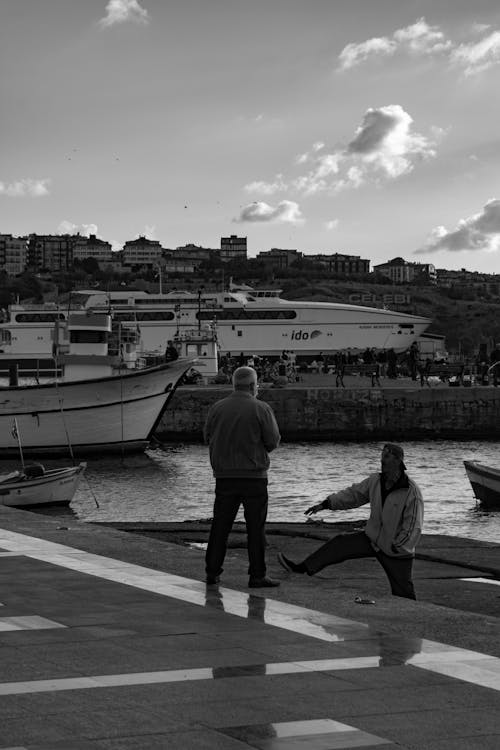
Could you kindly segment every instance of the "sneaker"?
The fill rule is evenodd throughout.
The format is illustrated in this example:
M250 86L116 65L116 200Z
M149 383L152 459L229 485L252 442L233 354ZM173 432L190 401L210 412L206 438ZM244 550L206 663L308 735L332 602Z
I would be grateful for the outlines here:
M303 564L295 563L283 555L283 553L278 553L278 561L284 569L291 573L304 573L306 569L302 569Z
M248 585L249 588L265 588L276 587L280 586L280 582L265 576L261 578L256 578L250 577Z
M207 575L205 581L206 585L216 585L220 582L220 577L218 576Z

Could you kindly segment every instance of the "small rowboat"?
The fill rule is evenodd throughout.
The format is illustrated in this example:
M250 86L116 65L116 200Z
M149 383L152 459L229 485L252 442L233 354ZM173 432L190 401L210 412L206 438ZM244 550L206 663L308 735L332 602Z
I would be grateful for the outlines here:
M41 464L27 465L23 471L15 471L0 477L0 505L19 508L27 508L35 506L54 505L69 505L75 493L86 466L86 462L82 462L77 466L45 470Z
M464 460L465 469L473 490L476 497L486 509L496 509L500 510L500 469L491 467L475 461L468 460Z

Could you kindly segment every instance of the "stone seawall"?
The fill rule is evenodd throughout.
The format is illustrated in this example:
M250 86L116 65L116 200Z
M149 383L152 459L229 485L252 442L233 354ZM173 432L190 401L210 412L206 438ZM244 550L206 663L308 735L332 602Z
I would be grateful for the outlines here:
M356 440L415 439L500 439L500 388L486 387L469 387L425 389L415 388L349 388L288 386L284 388L262 388L258 396L273 407L284 441L313 440ZM211 404L229 394L230 387L182 387L176 391L156 431L156 436L162 441L201 441L204 420Z

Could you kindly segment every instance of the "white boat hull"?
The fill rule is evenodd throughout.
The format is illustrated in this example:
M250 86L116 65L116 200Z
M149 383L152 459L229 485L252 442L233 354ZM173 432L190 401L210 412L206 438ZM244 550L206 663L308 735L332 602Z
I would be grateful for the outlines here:
M115 317L122 325L140 331L140 350L144 352L164 352L166 341L195 328L204 328L215 320L220 350L224 352L278 356L283 349L295 351L298 355L345 350L361 351L367 348L405 350L425 332L431 322L428 318L397 311L343 303L292 301L275 296L263 297L252 294L205 292L199 301L194 293L173 292L162 295L148 295L143 292L126 291L106 294L95 290L81 293L88 298L84 308L104 314L112 304ZM47 313L20 306L10 306L11 323L0 323L0 339L3 352L0 362L16 356L34 359L50 357L54 336L54 323L47 319ZM61 308L56 314L63 318L68 314Z
M54 384L0 388L0 445L3 455L18 454L18 443L12 428L15 418L22 441L23 451L27 454L69 454L69 444L74 453L137 451L146 447L179 380L192 364L190 360L180 359L174 362L105 378Z
M500 509L500 470L492 467L487 466L478 462L465 460L464 463L465 469L475 495L478 500L488 509Z
M41 476L34 478L28 478L18 481L0 482L0 505L11 507L22 508L49 505L68 505L73 498L81 478L86 467L86 463L80 463L78 466L48 470Z

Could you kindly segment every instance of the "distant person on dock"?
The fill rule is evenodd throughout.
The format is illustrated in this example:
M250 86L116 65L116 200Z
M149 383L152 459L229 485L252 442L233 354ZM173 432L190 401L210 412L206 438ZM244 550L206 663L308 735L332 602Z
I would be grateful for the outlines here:
M266 546L265 527L268 506L267 475L270 462L269 455L280 443L279 429L271 407L263 401L257 400L258 386L256 371L246 365L235 369L232 377L233 391L229 396L213 404L209 410L204 429L205 442L209 445L210 460L216 482L213 517L206 554L206 584L218 584L226 553L228 537L239 509L243 504L247 533L249 568L249 588L277 587L280 583L266 576L265 550Z
M172 340L168 340L167 345L165 352L165 361L174 361L178 359L179 355L177 350L174 345Z
M420 539L424 512L422 495L417 485L406 474L403 449L399 445L388 443L383 448L381 456L381 472L372 474L364 480L336 493L328 495L324 501L312 506L305 511L306 515L312 515L325 509L336 510L352 509L370 503L370 514L365 530L338 534L319 548L300 563L296 563L279 553L278 558L281 565L290 572L314 575L327 566L348 560L369 557L376 557L388 577L393 595L416 600L412 576L412 570L416 544Z

